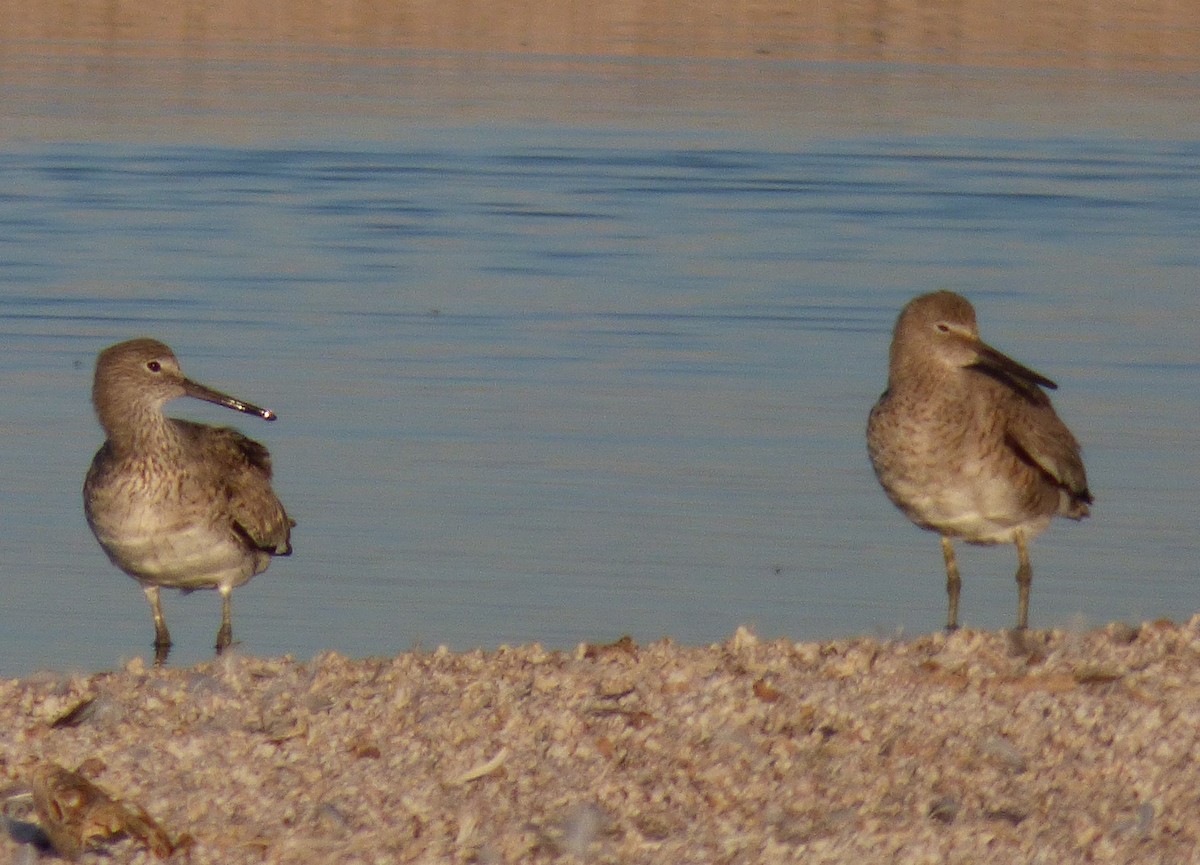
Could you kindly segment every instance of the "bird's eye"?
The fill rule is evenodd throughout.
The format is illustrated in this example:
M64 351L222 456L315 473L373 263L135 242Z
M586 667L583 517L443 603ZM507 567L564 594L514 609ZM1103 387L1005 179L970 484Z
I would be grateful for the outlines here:
M147 368L152 372L157 373L161 371L161 365L159 361L155 360L152 360L147 363Z
M939 322L936 326L938 331L944 333L948 333L950 330L950 326L943 322Z

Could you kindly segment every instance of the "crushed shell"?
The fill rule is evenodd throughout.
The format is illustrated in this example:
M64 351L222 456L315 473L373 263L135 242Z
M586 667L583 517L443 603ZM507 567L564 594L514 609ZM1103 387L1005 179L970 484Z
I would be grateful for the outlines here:
M562 652L532 646L460 653L439 650L357 661L329 652L306 662L230 654L190 669L149 668L138 658L118 672L0 680L0 862L36 862L60 852L85 863L522 863L1046 863L1081 862L1168 863L1200 861L1200 616L1181 626L1167 621L1078 632L968 632L890 640L858 639L806 644L760 640L743 628L724 644L687 648L666 640L642 646L629 641ZM96 814L78 816L64 803L100 802ZM45 796L57 788L71 793L46 812ZM39 788L43 813L29 804ZM66 829L48 824L63 813Z

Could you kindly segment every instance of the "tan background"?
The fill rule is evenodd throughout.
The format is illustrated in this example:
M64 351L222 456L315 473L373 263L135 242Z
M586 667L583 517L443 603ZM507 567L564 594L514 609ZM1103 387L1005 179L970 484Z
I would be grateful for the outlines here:
M593 0L557 0L553 2L474 0L300 0L283 4L222 0L160 0L66 0L32 3L27 0L1 0L0 52L50 51L76 53L127 51L202 54L235 46L448 50L579 55L802 58L866 61L906 61L1051 68L1191 71L1200 68L1200 4L1192 0L793 0L704 2L700 0L658 0L597 3Z

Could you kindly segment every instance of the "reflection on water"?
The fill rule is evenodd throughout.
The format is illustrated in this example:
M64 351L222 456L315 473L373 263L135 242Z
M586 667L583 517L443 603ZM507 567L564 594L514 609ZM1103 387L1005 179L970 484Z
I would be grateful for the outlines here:
M150 649L151 623L140 590L106 561L83 522L78 488L100 434L88 407L92 360L102 346L142 333L166 340L192 376L278 411L279 424L237 423L274 452L279 494L298 521L294 554L235 594L238 635L251 654L390 653L417 644L462 647L539 640L555 647L631 634L699 642L724 638L740 623L799 639L938 627L945 605L937 541L892 510L870 474L863 438L866 413L884 384L888 334L897 309L913 294L944 285L975 301L985 338L1060 382L1056 406L1082 440L1098 504L1089 522L1056 525L1035 545L1034 626L1188 614L1192 610L1197 449L1196 271L1200 159L1176 79L1095 79L1074 99L1065 83L1004 75L747 63L696 76L633 64L576 65L566 85L561 63L493 62L472 71L425 56L384 69L372 63L257 67L223 100L210 89L196 105L153 83L158 61L134 58L104 67L147 99L98 94L70 58L15 88L0 140L0 372L5 384L0 457L6 492L0 674L43 666L101 668ZM1004 549L962 551L964 622L994 628L1012 622L1014 552ZM207 593L165 597L179 664L206 658L220 601ZM218 408L173 403L173 413L228 424ZM235 80L228 60L198 65L206 80Z
M524 54L545 58L571 56L650 58L772 58L884 63L899 62L1014 67L1195 72L1200 61L1200 6L1176 0L1012 0L1006 3L850 0L804 3L782 0L716 4L699 0L645 0L599 4L585 0L556 0L536 6L491 0L416 0L391 4L363 3L358 0L296 0L265 15L262 8L237 0L163 1L153 4L113 4L104 0L46 0L40 3L0 0L6 38L16 43L40 39L44 51L101 56L129 49L131 44L152 55L207 57L232 45L247 45L256 53L267 47L293 54L300 45L347 51L419 51Z

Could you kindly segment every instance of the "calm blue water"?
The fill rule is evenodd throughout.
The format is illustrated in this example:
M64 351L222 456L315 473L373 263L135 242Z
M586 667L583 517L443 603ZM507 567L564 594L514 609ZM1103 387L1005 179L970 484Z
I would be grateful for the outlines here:
M888 333L901 304L927 289L951 287L975 301L985 339L1060 382L1056 405L1083 443L1097 505L1089 522L1059 522L1033 545L1035 627L1188 616L1200 605L1195 527L1200 508L1200 290L1200 102L1195 79L770 63L636 63L393 55L258 61L234 55L177 61L131 57L26 60L0 107L0 466L4 495L0 558L0 674L109 667L150 652L151 618L139 587L108 563L83 522L79 487L101 435L88 403L95 352L137 334L168 341L192 377L276 410L271 426L205 404L172 403L173 414L237 426L271 447L280 496L298 521L294 553L234 595L234 633L248 654L309 656L329 648L362 657L445 643L455 649L534 641L558 648L630 635L702 643L726 638L739 624L797 639L934 630L944 621L944 576L936 537L913 528L879 491L864 453L865 415L885 383ZM962 549L964 624L992 628L1011 625L1016 605L1012 548ZM209 658L220 612L216 593L164 596L178 664Z

